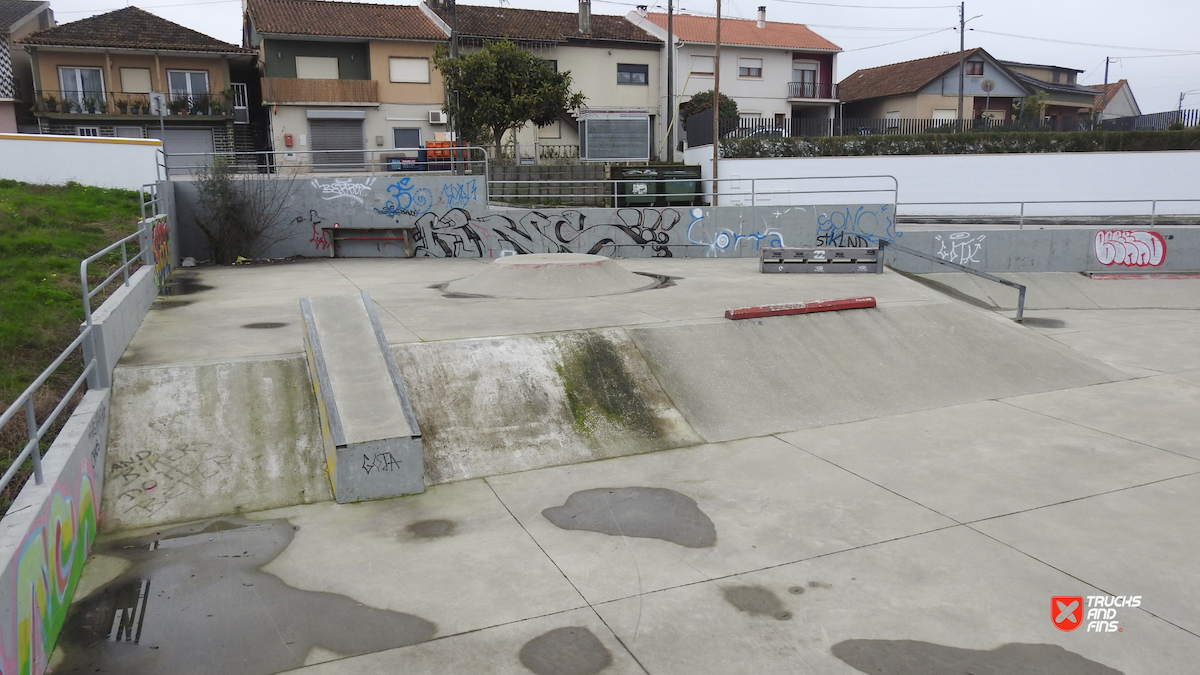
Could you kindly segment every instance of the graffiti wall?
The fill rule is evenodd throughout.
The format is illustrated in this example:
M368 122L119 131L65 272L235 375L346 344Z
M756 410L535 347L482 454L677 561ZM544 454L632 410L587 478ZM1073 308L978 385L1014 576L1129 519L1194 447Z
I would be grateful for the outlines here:
M43 458L44 484L37 486L30 480L0 524L0 657L0 672L4 675L41 675L45 670L85 562L96 535L108 431L109 389L89 391Z

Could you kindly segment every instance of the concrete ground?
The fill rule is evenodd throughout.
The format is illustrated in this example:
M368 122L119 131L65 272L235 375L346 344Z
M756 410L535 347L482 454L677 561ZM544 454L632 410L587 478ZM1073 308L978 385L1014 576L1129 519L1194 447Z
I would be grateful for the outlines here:
M420 496L349 505L324 502L104 537L86 569L53 672L382 674L387 673L882 673L890 675L1188 673L1200 655L1200 442L1200 279L1091 280L1080 275L1022 275L1030 287L1025 337L1114 375L1098 383L946 404L681 448L436 485ZM760 275L753 260L621 260L630 269L677 277L675 286L626 295L559 301L448 298L432 287L480 269L476 260L326 260L274 266L196 270L181 289L195 292L163 299L134 339L121 367L262 358L301 351L297 296L369 291L379 306L389 342L398 343L598 328L713 323L731 306L874 295L883 308L951 304L993 318L1011 314L1013 290L961 275L930 275L918 281L897 274L832 276ZM1139 596L1136 607L1111 607L1112 632L1056 629L1055 596ZM840 382L828 395L849 399L872 382ZM934 400L919 374L907 374L914 399Z

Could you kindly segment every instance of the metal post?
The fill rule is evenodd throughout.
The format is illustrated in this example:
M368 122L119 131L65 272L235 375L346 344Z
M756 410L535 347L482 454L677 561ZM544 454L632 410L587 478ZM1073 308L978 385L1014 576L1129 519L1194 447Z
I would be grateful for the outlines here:
M1025 303L1026 287L1022 285L1018 288L1019 292L1016 320L1018 322L1023 322L1023 315Z
M123 285L128 287L129 281L129 272L126 247L126 242L123 241L121 245L121 257L123 272Z
M718 206L717 191L718 167L720 136L720 127L719 123L720 117L719 107L720 101L720 76L721 66L720 62L721 50L721 0L716 0L716 13L714 63L713 114L713 158L712 162L713 192L712 206Z
M1020 206L1020 216L1019 229L1023 230L1024 217L1024 213L1025 203L1021 201Z
M1156 200L1152 200L1152 208L1150 226L1154 227L1156 219Z
M960 50L958 86L958 120L956 124L956 131L962 132L962 123L964 111L965 59L965 1L960 4Z
M33 398L32 395L26 399L25 408L27 435L30 443L32 443L32 459L34 471L35 482L40 485L43 481L40 452L40 445L38 440L36 415L35 414Z
M667 113L668 117L667 132L667 162L674 162L676 122L678 116L675 110L674 81L674 70L675 66L674 58L673 13L673 0L668 0L667 11Z

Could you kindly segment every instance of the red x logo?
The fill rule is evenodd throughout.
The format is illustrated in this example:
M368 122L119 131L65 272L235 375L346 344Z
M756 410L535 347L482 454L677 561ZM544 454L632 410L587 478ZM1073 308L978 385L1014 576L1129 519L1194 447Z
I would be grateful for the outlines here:
M1051 618L1056 628L1068 632L1075 630L1080 626L1083 618L1084 604L1082 596L1054 596L1051 602Z

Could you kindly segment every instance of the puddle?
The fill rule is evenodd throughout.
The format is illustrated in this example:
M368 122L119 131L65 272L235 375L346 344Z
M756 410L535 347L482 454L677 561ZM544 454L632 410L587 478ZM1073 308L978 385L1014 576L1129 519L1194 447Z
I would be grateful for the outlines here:
M519 657L522 664L536 675L592 675L601 671L612 663L611 653L590 630L585 627L572 626L552 630L526 643L520 650Z
M213 289L212 286L201 284L196 277L188 275L175 275L165 284L164 284L161 291L162 295L173 296L187 295Z
M716 541L715 525L690 497L669 489L644 487L622 488L601 488L576 492L569 496L564 505L543 510L542 515L562 529L591 531L610 535L658 539L693 548L712 547Z
M770 616L778 620L789 620L792 615L773 592L761 586L731 586L722 588L724 599L739 610L756 615Z
M280 328L290 325L285 322L258 322L256 323L250 323L239 326L242 328L251 329L271 329Z
M1014 643L1006 644L992 650L971 650L911 640L847 640L834 645L831 650L836 657L861 672L876 675L961 675L965 673L980 675L1123 675L1122 671L1111 668L1056 645L1044 644Z
M416 538L431 539L450 536L455 533L456 525L454 521L442 519L432 519L415 522L407 526L406 530Z
M152 304L150 309L155 310L164 310L182 307L194 304L194 301L186 300L165 300L159 299Z
M348 656L384 650L430 640L437 626L417 616L366 606L344 595L296 589L259 568L277 557L292 541L295 529L285 520L256 521L227 517L163 531L152 536L116 541L97 547L97 552L126 559L133 563L125 573L71 606L58 643L64 657L54 674L108 672L128 675L175 674L264 675L303 666L307 654L315 647Z

